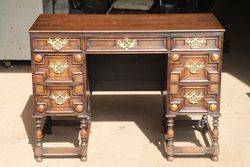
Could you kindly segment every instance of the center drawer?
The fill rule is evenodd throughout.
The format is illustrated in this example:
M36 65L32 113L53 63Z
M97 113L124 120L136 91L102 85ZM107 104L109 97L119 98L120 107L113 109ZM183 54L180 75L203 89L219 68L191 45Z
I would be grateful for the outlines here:
M140 37L126 36L124 37L93 37L87 38L87 47L86 51L91 52L105 51L116 52L122 51L123 52L130 52L141 51L145 52L149 51L154 52L166 52L167 50L166 42L166 38L160 37Z

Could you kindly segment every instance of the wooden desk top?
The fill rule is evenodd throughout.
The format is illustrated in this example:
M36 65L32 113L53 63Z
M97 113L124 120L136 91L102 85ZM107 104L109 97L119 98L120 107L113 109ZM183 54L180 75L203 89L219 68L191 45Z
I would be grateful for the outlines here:
M101 14L54 14L56 15L48 14L41 14L32 26L28 32L78 32L84 33L97 32L170 32L211 31L225 31L221 25L213 14L207 14L136 14L111 14L107 15Z

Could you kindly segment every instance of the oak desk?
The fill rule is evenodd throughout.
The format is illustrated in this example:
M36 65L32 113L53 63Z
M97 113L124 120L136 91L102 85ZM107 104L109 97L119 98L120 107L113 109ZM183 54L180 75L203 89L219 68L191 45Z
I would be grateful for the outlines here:
M220 114L220 87L223 37L224 29L212 14L192 14L118 15L69 15L65 14L55 15L41 14L29 30L31 43L32 70L34 99L35 103L34 110L34 117L36 121L36 133L35 156L37 161L41 161L43 155L64 154L73 154L80 155L82 160L87 160L87 149L90 125L90 98L92 90L159 90L164 92L164 112L167 119L167 128L165 136L167 141L167 160L173 160L174 154L199 153L212 155L212 160L218 160L219 149L218 138L218 118ZM77 116L80 121L80 133L81 139L79 147L74 148L46 148L42 146L43 132L43 118L52 116ZM174 118L178 115L194 115L194 114L203 116L199 124L204 133L209 132L212 142L210 147L174 147ZM147 63L141 66L130 66L130 62L135 63L137 58ZM213 129L208 125L207 114L213 117ZM113 64L102 67L103 60L111 60ZM119 68L115 60L119 60L123 68ZM147 66L141 74L137 72ZM102 70L107 73L99 74ZM94 64L96 59L100 63ZM47 128L50 121L46 121Z

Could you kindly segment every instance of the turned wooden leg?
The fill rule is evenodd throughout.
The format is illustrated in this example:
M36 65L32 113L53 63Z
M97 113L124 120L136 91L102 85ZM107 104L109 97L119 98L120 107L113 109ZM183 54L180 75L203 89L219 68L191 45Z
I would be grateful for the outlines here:
M167 140L167 160L169 161L173 161L174 159L174 128L173 130L174 122L174 118L172 117L168 117L167 120L167 127L168 127L166 136Z
M165 117L166 107L166 99L164 94L162 90L162 97L163 111Z
M88 129L87 127L88 133L88 139L89 137L90 130L91 124L91 117L92 116L88 115L87 119L87 123Z
M164 112L162 115L162 130L163 134L167 134L167 128L168 130L167 124L167 120L166 115ZM167 137L166 136L166 138L167 138Z
M80 143L81 152L80 157L81 155L81 161L86 161L87 159L87 152L88 138L89 134L88 127L89 129L88 124L88 118L82 118L80 122L80 126L81 130L80 135L81 140Z
M201 132L206 133L208 129L207 128L208 120L208 116L207 115L203 115L201 120L199 121L198 126L201 130Z
M166 134L167 130L167 125L166 110L166 100L164 95L162 93L162 103L163 107L162 120L162 124L163 134Z
M43 137L42 130L42 119L40 118L36 118L36 125L35 140L35 158L37 162L41 162L42 160L42 141Z
M219 126L218 122L219 124L219 118L217 117L213 117L213 128L212 143L213 152L212 159L214 161L218 161L219 149L219 145L218 141L219 135L218 124Z
M91 112L91 108L92 96L92 91L90 91L90 95L88 97L88 103L87 112L90 113Z

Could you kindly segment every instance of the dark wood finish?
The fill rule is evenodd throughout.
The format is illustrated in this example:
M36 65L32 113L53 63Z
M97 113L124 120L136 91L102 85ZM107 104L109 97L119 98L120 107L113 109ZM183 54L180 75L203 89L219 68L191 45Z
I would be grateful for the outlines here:
M153 15L145 14L136 15L126 14L111 14L107 15L93 14L88 14L84 15L78 14L71 15L63 14L52 15L46 14L41 14L38 18L31 28L30 27L30 32L68 32L106 32L104 31L113 32L136 32L140 31L149 32L170 32L179 31L186 32L195 31L193 32L202 31L224 31L223 27L222 27L213 14L151 14Z
M36 121L36 137L35 156L37 161L41 161L44 154L79 154L82 161L87 161L87 148L90 129L90 123L91 91L96 90L158 90L162 91L164 107L167 124L166 136L167 142L167 160L173 160L175 154L211 154L214 161L218 160L219 149L218 138L218 118L220 114L220 91L223 35L224 29L212 14L191 14L119 15L73 15L61 14L55 15L41 14L30 29L33 90L35 97L34 117ZM42 148L43 135L41 118L48 116L77 116L80 121L80 145L76 148ZM204 115L199 125L204 132L208 132L212 140L212 146L196 148L190 147L174 147L174 124L176 115ZM213 129L208 125L207 115L211 115L213 119ZM54 125L53 120L49 125Z

